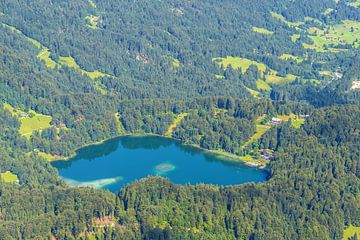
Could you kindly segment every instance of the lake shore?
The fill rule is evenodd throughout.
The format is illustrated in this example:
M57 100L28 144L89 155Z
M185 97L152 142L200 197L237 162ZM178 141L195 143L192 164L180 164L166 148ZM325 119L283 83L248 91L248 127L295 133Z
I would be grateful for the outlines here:
M248 158L236 155L225 151L220 149L218 150L211 150L203 148L199 145L195 144L190 144L181 142L180 140L172 137L158 134L148 133L136 133L132 134L126 134L114 137L109 138L93 143L86 144L76 149L70 156L59 159L58 158L54 159L46 159L50 162L62 161L66 161L76 156L76 152L81 149L90 146L95 145L99 145L105 142L116 138L123 137L140 137L153 136L167 138L178 141L180 143L186 146L190 146L201 150L210 154L213 154L219 156L222 160L227 161L240 162L250 167L260 168L262 169L266 168L268 164L266 163L261 163L255 160L249 160Z

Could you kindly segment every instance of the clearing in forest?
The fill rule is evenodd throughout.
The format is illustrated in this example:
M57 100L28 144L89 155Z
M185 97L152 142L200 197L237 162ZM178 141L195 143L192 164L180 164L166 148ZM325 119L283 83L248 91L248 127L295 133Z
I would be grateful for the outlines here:
M342 239L345 240L347 240L356 235L358 237L353 239L358 239L360 236L360 227L356 227L352 225L349 226L349 227L344 230L343 237Z
M177 115L176 115L173 122L168 128L167 133L166 131L165 136L170 137L171 137L173 132L176 128L179 123L189 114L187 113L181 113Z
M19 133L23 136L30 138L33 132L49 128L52 126L50 124L53 118L50 116L40 114L32 110L29 110L29 112L24 112L19 109L15 109L10 105L6 103L4 103L4 108L11 112L12 115L18 118L21 124L20 126Z
M356 0L354 1L346 4L349 6L356 7L354 8L360 7L360 0Z
M88 26L93 29L97 29L98 27L99 22L100 24L100 17L98 16L93 15L89 15L84 18L87 20L88 20L89 24Z
M0 173L0 177L3 182L10 183L18 183L19 181L18 176L9 171L4 172L6 173Z
M280 121L286 122L290 120L291 122L291 126L295 128L300 128L305 122L305 118L303 117L301 117L292 113L288 115L277 115L276 118L282 120Z
M118 132L120 134L125 134L126 131L121 121L121 115L119 113L115 113L114 116L115 116L115 120L117 124Z
M304 22L293 22L287 21L285 17L280 14L273 12L271 12L271 16L275 18L284 23L290 27L298 27L304 24Z
M264 28L254 27L252 29L254 32L266 35L272 35L275 33Z
M332 26L327 26L323 28L312 27L306 30L313 42L312 44L303 43L304 48L312 49L318 52L338 52L346 48L341 48L341 45L351 45L356 48L358 48L360 43L359 41L360 31L360 22L356 21L348 20L344 20L341 24L337 24ZM331 46L339 46L339 48L329 47Z
M304 62L303 61L303 59L297 56L290 54L282 54L279 58L279 59L287 61L288 60L293 60L297 62L298 63Z
M258 62L250 60L245 58L229 56L225 58L213 58L212 61L223 67L225 70L229 65L234 69L241 69L242 74L243 72L244 74L251 65L255 65L258 69L259 73L264 77L265 81L257 81L257 86L258 90L263 90L268 91L272 88L267 84L282 84L290 82L296 79L297 76L290 74L285 75L287 76L278 76L278 71L271 69L263 63ZM252 95L256 96L259 94L255 90L247 89Z
M53 69L55 69L56 66L60 68L62 66L66 66L70 68L74 69L78 71L83 75L87 76L93 80L95 80L102 77L113 77L113 76L101 72L96 70L96 71L91 72L81 69L79 65L76 63L75 59L70 56L71 57L59 57L59 61L58 63L54 61L54 60L50 58L51 53L50 50L34 39L28 37L19 30L12 26L3 23L2 22L0 26L2 26L11 30L23 36L30 42L36 46L40 51L38 55L37 56L38 59L44 62L46 67ZM95 89L99 91L102 94L107 94L106 88L100 83L96 81L94 81L94 85Z
M260 139L271 127L270 125L262 124L262 121L268 116L265 114L257 118L256 123L256 130L254 135L250 137L250 138L245 144L241 146L241 149L243 149L254 142Z

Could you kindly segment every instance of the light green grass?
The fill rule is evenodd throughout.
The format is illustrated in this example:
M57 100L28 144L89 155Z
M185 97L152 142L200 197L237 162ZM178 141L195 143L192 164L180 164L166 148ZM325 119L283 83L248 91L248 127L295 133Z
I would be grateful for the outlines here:
M290 27L298 27L304 24L304 22L291 22L286 20L285 17L277 13L273 12L271 12L272 17L273 17L284 23Z
M298 63L304 62L303 61L303 59L302 59L297 56L295 56L291 54L282 54L279 58L279 59L287 61L285 60L293 60L297 62Z
M117 125L119 135L120 134L125 134L126 132L124 127L121 121L121 117L119 113L116 113L114 114Z
M37 56L37 57L39 60L44 61L46 67L53 69L57 66L57 63L53 60L50 58L51 53L48 48L43 48Z
M261 93L248 87L244 86L247 91L253 96L257 98L258 98L258 97L260 94Z
M312 40L314 44L303 44L304 48L317 50L315 51L320 52L338 52L342 50L333 48L325 49L325 46L330 44L334 45L349 44L353 44L355 48L358 48L360 43L356 41L359 37L360 33L360 22L356 21L348 20L344 20L341 24L337 24L329 27L320 29L321 28L311 27L306 31L311 35L309 36Z
M346 4L348 5L356 8L360 6L360 0L358 0L354 1Z
M264 28L254 27L251 29L255 32L266 35L272 35L275 33Z
M29 114L24 112L19 109L17 109L6 103L4 103L4 108L8 110L12 115L18 118L21 124L20 126L19 133L23 136L30 138L30 137L34 131L36 131L46 129L51 127L50 122L51 124L52 118L51 116L43 115L31 110L30 110ZM21 114L26 114L26 117L20 117Z
M270 88L269 84L262 80L258 79L257 81L256 79L256 86L258 90L270 91L271 90L271 86Z
M334 11L335 10L331 8L327 8L324 12L323 14L326 15L328 15Z
M215 78L220 79L224 79L225 77L226 76L222 75L215 74Z
M24 118L20 118L21 125L19 131L20 134L27 137L30 137L34 131L36 131L46 129L51 127L50 122L51 124L52 118L52 117L39 114L35 114L35 116L31 117Z
M38 153L38 157L39 156L50 162L54 161L59 159L59 157L46 153L42 152L39 151Z
M174 69L178 69L181 65L179 60L174 58L172 60L172 65Z
M291 34L291 39L294 43L295 42L300 38L300 34L294 34L292 36Z
M273 75L266 75L265 78L266 83L271 84L285 84L291 82L295 80L297 76L291 74L287 74L286 77L284 77Z
M93 29L97 29L98 28L98 24L100 20L100 17L98 16L93 15L89 15L84 18L87 20L88 20L89 24L88 26Z
M291 126L295 128L299 128L305 123L305 119L304 118L300 118L299 116L292 113L288 115L277 115L276 118L280 119L284 121L285 121L285 122L290 120L291 122Z
M352 237L356 234L359 240L360 234L360 227L356 227L352 225L349 226L349 227L344 230L343 237L342 239L345 240L347 240Z
M179 123L189 114L187 113L181 113L177 115L176 115L173 121L173 122L168 128L167 133L166 131L165 136L170 137L171 137L173 132L176 128Z
M1 173L0 175L1 179L3 182L10 183L15 183L19 181L18 176L14 174L9 171L8 171L4 173Z
M239 69L241 68L242 73L245 73L250 66L253 65L257 66L259 72L263 74L266 70L267 66L265 64L250 60L245 58L228 56L229 57L223 58L213 58L212 60L218 64L220 66L222 65L224 68L225 69L229 66L230 66L234 69Z
M240 149L243 149L261 138L271 127L272 126L268 125L261 124L261 121L266 118L267 115L263 115L259 117L258 118L256 121L256 130L254 135L250 137L250 138L245 144L240 147Z
M93 0L88 0L89 4L95 9L97 8L97 6Z

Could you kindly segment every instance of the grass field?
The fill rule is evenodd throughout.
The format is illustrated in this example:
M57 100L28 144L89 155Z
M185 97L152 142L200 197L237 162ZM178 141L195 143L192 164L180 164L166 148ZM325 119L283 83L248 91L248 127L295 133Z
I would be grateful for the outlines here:
M244 86L249 93L253 96L257 98L258 98L258 94L259 96L260 94L261 93L248 87Z
M258 71L263 74L266 70L267 66L265 64L250 60L245 58L228 56L229 57L223 58L213 58L212 60L218 64L219 66L223 66L225 70L228 66L230 66L234 69L239 69L241 68L242 73L245 73L250 66L253 65L258 66L256 67L260 70Z
M97 29L98 28L98 24L100 20L100 17L98 16L93 15L89 15L84 18L87 20L88 20L89 24L88 26L93 29Z
M4 108L8 110L14 116L18 118L21 124L20 126L19 133L23 136L29 138L34 131L50 128L51 126L50 124L52 120L52 116L43 115L31 110L27 113L24 112L19 109L15 109L10 105L6 103L4 103ZM25 115L22 118L21 115Z
M292 36L291 34L291 39L294 43L295 42L300 38L300 34L294 34Z
M173 122L168 128L167 133L166 131L165 136L170 137L171 137L173 132L176 128L179 123L189 114L187 113L181 113L177 115L176 115Z
M172 60L172 65L174 69L176 69L180 67L181 65L179 60L174 58Z
M52 120L52 118L53 117L40 114L34 112L34 116L32 117L28 117L20 118L21 125L19 131L20 134L29 138L34 131L42 130L48 128L52 127L51 126L50 124Z
M92 0L88 0L89 3L92 7L96 9L97 7L94 1Z
M268 35L272 35L275 33L264 28L254 27L251 29L255 32L262 34Z
M256 79L256 86L258 90L270 91L271 90L271 86L270 88L269 84L262 80L258 79L257 81Z
M355 234L357 235L357 239L359 239L360 235L360 227L356 227L352 225L349 226L349 227L344 230L343 237L342 239L345 240L347 240L352 237L356 235Z
M288 115L278 115L275 117L284 121L292 120L291 121L291 126L295 128L299 128L305 123L305 119L304 118L300 118L300 117L292 113Z
M9 171L8 171L4 173L1 173L0 175L1 179L3 182L10 183L15 183L19 181L18 176L14 174Z
M215 74L215 78L220 79L224 79L226 77L222 75Z
M45 159L50 162L53 161L57 160L60 158L58 157L47 153L41 152L39 150L38 155L39 156Z
M119 113L116 113L114 114L118 129L118 133L121 134L125 134L125 132L126 132L124 127L121 121L121 117Z
M358 48L360 43L356 40L359 38L360 30L360 22L356 21L349 20L345 20L340 24L338 24L321 29L320 28L312 27L307 30L308 33L314 44L308 44L304 43L303 46L308 49L313 49L319 52L338 52L342 49L338 49L330 48L326 49L326 45L332 44L333 45L352 44L356 48Z
M106 77L110 77L112 76L98 71L89 72L82 69L80 67L76 62L74 58L70 56L68 57L61 57L60 55L59 60L59 64L63 66L67 66L68 67L79 71L84 75L86 75L93 80L97 79L98 78L108 76Z
M254 142L260 139L271 127L272 126L268 125L261 124L262 120L266 118L267 115L261 115L256 121L256 131L254 135L250 137L250 138L245 144L241 146L241 149L243 149Z
M271 84L285 84L295 80L297 76L290 74L289 74L285 76L287 77L283 77L274 75L266 75L265 78L266 83Z
M53 69L57 66L57 63L53 60L50 58L51 52L46 48L42 48L42 50L40 52L37 56L37 58L45 63L46 67Z
M360 0L356 0L354 1L346 4L353 7L357 7L356 8L360 6Z
M302 59L297 56L295 56L291 54L282 54L279 58L279 59L287 61L285 60L293 60L297 62L298 63L304 62L303 61L303 59Z
M273 12L271 12L272 17L273 17L284 23L290 27L298 27L304 24L304 22L291 22L286 20L285 17L277 13Z

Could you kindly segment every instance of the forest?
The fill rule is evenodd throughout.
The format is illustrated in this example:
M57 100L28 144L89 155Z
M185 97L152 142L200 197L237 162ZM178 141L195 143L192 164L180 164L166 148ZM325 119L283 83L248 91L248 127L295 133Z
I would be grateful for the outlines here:
M357 35L360 11L355 3L347 0L295 1L194 0L188 1L101 1L5 0L0 3L0 239L213 239L346 239L344 230L360 227L360 94L356 84L360 76L360 53ZM258 151L265 148L273 153L265 168L269 171L269 179L261 184L249 183L235 186L197 185L179 185L161 177L147 177L119 189L117 194L98 189L69 187L59 176L50 160L71 158L79 148L119 136L153 134L174 138L181 142L209 150L227 153L242 161L246 157L258 164ZM277 124L271 124L273 117L286 119ZM354 232L348 239L359 238ZM297 125L291 117L302 120ZM44 122L34 124L34 118Z

